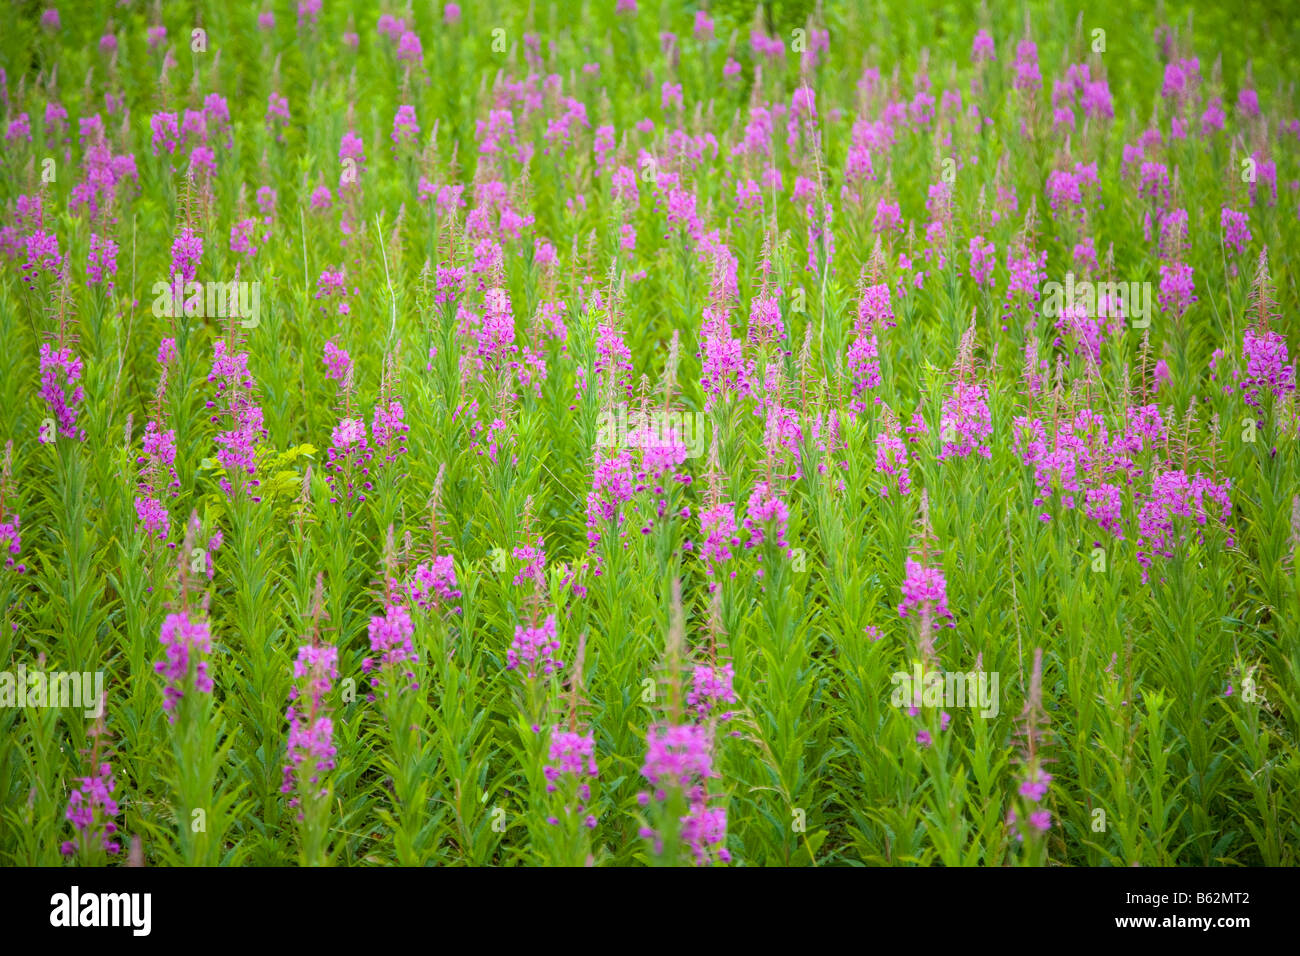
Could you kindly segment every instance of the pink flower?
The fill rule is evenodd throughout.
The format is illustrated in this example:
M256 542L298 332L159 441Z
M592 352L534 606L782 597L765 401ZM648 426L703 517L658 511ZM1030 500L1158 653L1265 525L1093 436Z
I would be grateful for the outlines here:
M423 61L422 46L417 35L409 31L402 33L398 41L398 47L396 56L397 60L418 64Z
M696 664L692 673L692 684L687 700L688 706L695 711L701 719L707 718L721 703L735 704L737 699L733 689L734 669L732 664L728 663L718 666ZM731 713L721 713L718 719L727 720Z
M788 523L789 511L786 504L766 481L759 481L755 485L747 504L747 513L742 525L750 532L750 538L745 547L749 549L762 545L770 531L773 535L775 547L787 553L790 547L785 537Z
M75 828L79 840L64 841L60 849L63 855L70 856L89 842L97 840L101 849L110 854L120 853L120 844L112 838L119 828L112 820L121 813L113 794L117 785L110 763L103 760L92 768L89 776L77 778L77 785L70 790L65 817Z
M985 285L993 287L992 273L996 264L996 246L990 241L985 241L982 236L975 236L970 239L968 248L970 257L970 274L976 286Z
M928 568L909 557L906 561L906 576L902 586L903 601L898 608L900 616L905 617L909 616L909 612L919 608L926 612L932 611L940 617L951 619L953 616L947 605L946 583L942 570L935 568ZM947 626L954 627L955 623L950 620Z
M67 348L56 351L47 343L40 346L41 396L46 402L55 419L58 434L83 442L86 437L85 429L77 427L78 407L84 398L84 389L79 383L83 366L82 359ZM54 436L43 429L38 439L44 443L53 442Z
M958 381L954 385L953 391L943 404L940 423L942 446L939 459L944 460L950 457L965 457L975 452L985 458L991 458L991 449L987 443L987 438L992 432L991 414L987 401L987 388L981 384Z
M344 418L340 421L331 433L331 446L327 453L326 472L325 480L331 491L330 503L364 502L373 485L369 478L370 472L369 466L373 453L367 441L366 428L364 420ZM353 512L349 510L347 514L350 518Z
M104 284L107 293L111 295L114 290L114 279L117 269L118 244L110 238L101 238L93 232L90 238L90 244L87 263L87 285Z
M232 225L230 236L230 250L235 253L244 255L250 258L256 255L257 249L252 243L254 230L257 225L257 220L251 218L242 220Z
M1267 328L1261 330L1251 325L1245 332L1243 343L1243 355L1246 361L1246 370L1241 386L1246 403L1253 407L1261 407L1261 392L1268 392L1275 400L1296 391L1296 378L1295 365L1287 363L1288 353L1286 336Z
M732 557L731 548L740 546L742 542L738 535L735 517L735 506L730 503L723 503L704 510L700 513L700 526L704 541L699 547L700 558L705 561L705 573L711 577ZM710 582L709 589L715 592L718 587L717 582ZM730 576L736 576L734 570Z
M265 121L268 132L274 133L278 142L283 142L282 130L287 127L290 121L289 105L286 97L272 91L268 99L268 106Z
M539 674L547 676L563 666L563 662L555 658L554 654L561 647L557 637L555 616L551 613L539 627L516 626L514 639L511 646L507 651L507 670L525 668L528 678L536 678Z
M680 820L682 839L699 865L708 865L714 861L730 862L730 855L726 847L726 809L708 806L707 780L720 776L712 765L713 733L705 726L688 724L674 725L656 725L650 727L647 736L647 754L640 773L652 786L651 792L638 795L638 802L644 807L653 799L661 803L667 799L668 788L679 788L688 800L688 814ZM653 841L656 852L662 852L662 837L651 828L643 828L640 835Z
M216 410L211 418L213 423L225 423L226 429L218 433L215 439L218 447L217 459L227 474L220 479L221 486L230 497L235 495L235 487L229 479L235 476L240 488L253 489L258 487L255 462L256 448L264 433L262 408L255 402L254 381L248 370L248 353L231 351L225 340L218 340L215 347L214 360L207 382L218 386L215 399L206 403L208 408ZM261 500L254 495L252 501Z
M1247 244L1252 240L1248 214L1234 211L1225 204L1221 210L1221 226L1223 230L1223 239L1225 246L1232 248L1237 254L1243 253Z
M343 384L347 381L352 369L352 362L348 352L338 347L331 339L324 345L324 363L327 369L326 377Z
M364 659L362 665L363 672L369 673L377 668L382 670L383 674L372 678L372 686L382 692L385 699L389 696L390 686L395 689L397 678L402 677L411 691L419 688L413 666L419 660L413 646L414 624L406 608L391 604L385 607L384 615L371 617L368 627L371 650L379 654L378 663L372 658ZM375 695L369 694L368 699L373 700Z
M1185 314L1190 305L1199 299L1194 295L1193 266L1181 263L1175 263L1170 265L1160 264L1161 279L1159 289L1158 301L1162 310L1170 311L1180 318Z
M165 649L165 659L154 663L155 670L165 678L167 683L164 689L164 710L169 712L171 722L175 722L175 708L190 689L200 693L212 693L213 685L204 655L211 653L211 638L208 620L200 617L196 618L183 611L170 614L165 617L160 634L160 641Z
M290 807L299 807L304 798L321 797L328 792L323 785L323 775L335 767L336 748L333 742L333 725L326 702L333 680L338 677L338 649L332 646L308 644L300 647L294 666L295 684L291 687L286 715L289 727L286 749L288 762L283 766L282 793L296 793L289 802Z
M406 589L406 593L415 604L426 611L441 603L450 604L461 597L462 592L456 588L457 581L453 559L450 555L434 556L432 562L424 562L417 566Z
M400 105L394 118L393 128L391 136L395 151L404 144L413 144L419 139L420 131L413 105Z
M899 434L899 424L896 417L891 414L884 419L884 424L876 439L875 470L886 478L880 489L881 497L890 497L893 491L902 496L908 495L911 488L909 458L905 445Z

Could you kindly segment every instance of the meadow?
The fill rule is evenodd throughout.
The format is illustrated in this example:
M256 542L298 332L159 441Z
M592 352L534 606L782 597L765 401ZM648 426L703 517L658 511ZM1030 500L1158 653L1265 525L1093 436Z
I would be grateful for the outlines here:
M596 0L562 3L133 2L15 3L0 39L0 865L1288 866L1300 856L1300 412L1296 395L1300 166L1295 10L1175 4L1009 4Z

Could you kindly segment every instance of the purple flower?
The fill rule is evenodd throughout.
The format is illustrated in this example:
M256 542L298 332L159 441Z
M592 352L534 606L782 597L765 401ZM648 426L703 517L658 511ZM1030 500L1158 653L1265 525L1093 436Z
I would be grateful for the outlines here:
M710 576L732 557L731 548L739 546L742 542L737 533L734 503L721 503L700 513L700 526L704 540L699 547L700 558L706 562L705 571ZM716 582L710 582L710 590L716 591L718 586Z
M394 461L397 455L406 453L405 437L411 426L404 421L404 409L400 401L393 399L386 403L381 402L374 407L371 430L375 449L385 451L385 461Z
M1276 400L1296 390L1296 379L1295 366L1287 363L1288 353L1286 337L1280 333L1268 328L1261 329L1251 326L1245 331L1243 343L1243 355L1246 361L1246 370L1241 386L1246 403L1253 407L1261 407L1261 392L1268 391Z
M70 348L55 350L47 343L40 346L41 397L45 400L56 421L58 434L83 442L86 437L85 429L77 427L78 407L84 397L84 389L79 383L83 366L82 359L74 354ZM39 440L44 443L53 442L54 436L42 430Z
M1017 44L1015 61L1013 67L1015 74L1013 85L1018 90L1036 95L1041 85L1041 76L1039 70L1037 45L1031 39L1027 37Z
M715 31L714 21L709 16L706 10L697 10L695 15L694 24L694 34L696 39L701 42L707 42L714 39Z
M330 503L346 502L350 506L352 502L364 502L371 487L369 464L374 455L367 441L365 421L346 418L340 421L331 433L331 446L327 453L326 472L325 480L331 491ZM350 509L346 514L350 518L353 513Z
M942 448L938 457L942 461L954 456L965 457L975 452L985 458L991 458L991 449L987 443L987 438L992 432L991 414L987 400L987 388L981 384L958 381L942 407L940 426Z
M747 503L747 512L742 524L750 533L749 541L745 545L748 550L757 547L766 540L767 534L771 530L776 548L788 553L790 548L785 536L788 524L789 508L767 481L761 481L756 483Z
M953 616L947 605L946 582L942 570L937 568L928 568L911 558L905 561L906 576L902 586L903 599L898 608L900 616L907 617L910 611L920 608L926 613L933 613L939 616L951 619ZM950 620L948 625L951 627L956 625Z
M334 769L336 750L332 737L333 726L326 702L333 681L338 675L338 650L334 646L309 644L300 647L294 667L295 684L290 691L286 718L289 724L287 747L288 762L283 767L282 793L298 792L290 800L290 807L299 807L304 798L320 798L328 792L322 779L327 771Z
M65 818L72 823L77 833L78 840L65 841L60 847L62 855L69 856L91 841L98 840L101 849L110 854L120 853L120 844L112 838L118 829L113 819L121 812L113 794L117 786L110 762L103 761L92 767L91 775L78 778L77 786L71 788Z
M1021 782L1019 789L1020 795L1034 802L1039 801L1046 795L1052 776L1036 768Z
M687 698L688 706L696 712L701 719L708 717L720 703L735 704L737 700L733 687L734 667L730 662L719 666L700 664L695 665L692 675L692 685ZM725 720L731 717L731 713L721 713L720 719Z
M248 368L248 352L233 353L223 338L216 342L213 365L207 380L217 386L216 398L206 403L207 408L216 410L211 417L213 424L224 423L226 428L218 433L215 439L218 447L217 460L228 474L220 479L221 488L230 496L234 497L235 487L229 478L239 475L240 487L255 489L260 484L256 478L256 448L264 434L262 407L255 401L254 382ZM261 500L254 495L252 501Z
M390 696L388 687L399 675L404 678L410 691L419 688L413 666L419 660L412 643L414 625L407 609L401 605L391 604L385 607L384 615L371 617L368 628L371 650L379 654L378 663L369 657L363 660L362 668L366 674L379 667L388 675L372 678L372 686L383 691L384 698Z
M90 244L87 262L87 285L104 284L109 296L114 292L114 279L117 269L118 244L110 238L101 238L93 232L90 238Z
M712 767L712 732L703 725L680 724L651 726L647 741L648 751L640 772L652 784L659 788L676 785L688 788L695 783L718 775Z
M333 202L332 195L328 187L322 184L315 189L312 193L309 200L310 205L313 210L326 210L330 208Z
M299 0L297 7L299 29L316 27L317 19L322 7L322 0Z
M164 710L169 712L169 721L175 722L175 708L189 690L212 694L213 684L208 672L208 663L202 655L211 654L211 639L209 623L205 618L192 618L187 611L171 613L165 617L160 634L160 641L165 649L165 658L154 665L156 671L166 679L164 691Z
M585 812L591 796L590 781L598 775L594 737L590 734L583 734L576 731L565 731L559 725L551 728L548 760L542 771L547 781L547 793L554 793L563 789L570 806L566 807L566 813L584 814L583 826L594 828L596 824L595 816ZM558 818L550 817L549 822L558 825Z
M268 105L265 120L268 132L274 133L278 142L283 142L282 130L287 127L290 121L289 105L286 97L273 91L269 94Z
M550 675L564 664L553 656L560 646L557 636L555 616L551 613L539 627L516 626L514 639L511 646L507 651L507 670L514 670L524 666L530 679L541 675Z
M417 566L406 588L406 592L414 603L422 609L428 610L437 606L441 603L449 604L462 596L462 592L456 588L457 582L453 558L449 555L434 556L432 562L424 562Z
M652 786L651 792L638 795L638 802L643 806L666 800L668 788L680 788L688 800L688 813L680 821L682 839L699 865L709 865L715 858L721 862L730 862L730 855L726 847L726 809L708 806L707 781L720 775L713 767L712 753L713 735L706 725L651 725L647 737L647 754L640 772ZM643 828L640 835L653 841L657 853L662 851L662 836L651 828Z
M396 58L400 61L404 61L417 64L422 63L423 58L421 42L415 33L406 30L399 38Z
M1171 311L1180 319L1191 305L1199 299L1194 295L1193 266L1182 263L1174 263L1169 265L1162 264L1159 268L1161 277L1159 289L1158 301L1162 310Z
M232 225L230 233L230 252L244 255L250 258L256 255L258 249L253 245L254 233L258 220L250 218L239 221Z
M400 105L394 118L393 130L391 136L395 151L404 144L414 144L419 137L420 131L413 105Z
M195 281L197 277L197 268L204 251L204 242L202 236L196 234L189 226L182 228L173 242L171 249L172 257L170 274L181 285ZM184 289L174 289L174 295L181 296Z
M352 369L352 363L349 353L345 350L337 347L331 339L324 345L324 363L327 369L326 377L336 381L342 385L347 382Z
M970 258L970 274L976 286L985 285L993 287L992 274L996 264L996 245L990 241L985 241L983 237L978 235L971 238L968 246Z
M1247 244L1252 240L1248 214L1232 210L1225 203L1221 210L1221 226L1223 230L1223 239L1225 246L1232 248L1237 254L1243 253Z
M10 489L11 477L12 441L5 446L5 455L0 468L0 551L8 552L5 558L5 569L14 569L17 574L25 573L25 566L20 564L15 567L15 559L21 552L20 516L16 511L5 509L5 499Z
M17 140L22 140L26 142L31 142L32 136L29 115L24 112L11 119L6 129L5 139L8 143Z

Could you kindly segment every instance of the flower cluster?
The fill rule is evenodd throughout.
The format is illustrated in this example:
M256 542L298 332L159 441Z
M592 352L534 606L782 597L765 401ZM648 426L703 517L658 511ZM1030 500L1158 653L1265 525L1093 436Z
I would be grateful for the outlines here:
M596 826L596 817L586 811L591 799L590 782L599 775L595 754L595 743L593 735L564 730L557 726L551 729L547 764L543 768L548 793L555 793L561 789L572 790L573 812L584 815L583 825L590 829ZM559 824L559 818L552 816L547 821L553 825Z
M331 490L330 503L348 502L364 502L373 485L371 481L369 464L374 454L367 441L365 422L360 419L342 419L331 433L331 446L327 451L326 474L325 480ZM353 515L349 509L348 518Z
M539 674L548 676L565 665L554 656L560 647L554 614L549 614L540 626L516 626L514 639L511 646L507 651L507 670L525 669L529 679L536 678Z
M71 789L65 817L77 831L77 839L66 841L60 847L62 855L69 856L96 842L105 853L114 854L121 852L120 844L114 837L118 829L114 819L121 811L113 795L116 789L116 780L109 761L101 761L92 767L91 775L77 778L77 786Z
M436 607L450 605L461 598L462 592L456 588L457 581L453 559L450 555L434 556L432 561L419 564L415 569L406 588L406 593L414 604L426 611ZM453 612L459 612L459 608L452 607Z
M910 612L921 611L923 619L930 614L949 619L947 626L954 627L953 616L947 602L946 582L942 569L935 567L927 567L911 557L905 561L906 575L901 587L903 599L898 608L901 617L908 617Z
M211 417L212 424L225 424L225 429L216 434L217 460L227 473L219 482L227 495L234 497L237 485L230 480L234 476L239 488L249 487L258 488L255 461L257 446L264 433L262 408L255 400L253 379L248 369L248 352L235 352L225 338L216 341L213 365L207 380L217 386L215 399L208 401L205 407L217 410ZM253 495L254 502L261 499Z
M370 647L379 657L365 657L362 662L362 672L369 674L373 671L381 671L372 681L372 686L388 698L397 686L400 677L411 691L419 688L414 668L418 660L412 641L415 628L408 610L400 604L388 604L382 616L371 617L368 627ZM372 692L366 699L373 701L376 697Z
M70 348L54 349L47 343L40 346L40 369L41 381L40 393L53 414L58 434L83 442L86 436L85 430L77 425L79 406L84 398L84 390L79 381L83 370L82 359L74 354ZM43 428L38 439L45 443L54 442L54 433Z
M730 503L721 503L700 513L700 528L704 539L699 546L698 554L705 563L705 573L712 579L732 557L732 548L741 546L743 540L738 536L734 505ZM716 580L709 583L710 591L717 591L719 586ZM733 569L730 573L731 579L737 575Z
M886 407L881 417L881 426L875 440L875 457L874 464L876 472L884 478L879 490L880 496L888 498L894 493L905 497L911 490L911 478L907 448L900 435L900 424L896 415Z
M975 452L985 458L991 458L991 449L987 442L988 437L992 432L991 414L987 403L987 389L983 384L957 382L942 407L940 425L942 447L939 457L940 461L952 457L964 457Z
M727 809L709 805L708 781L721 775L713 768L713 733L706 725L684 724L657 724L650 727L647 740L647 754L640 772L651 785L651 790L638 795L638 802L644 807L654 801L661 804L668 800L670 790L679 790L686 799L688 811L679 821L681 837L698 865L710 865L713 861L730 862L731 857L726 845ZM647 825L640 830L640 836L651 841L656 853L662 853L664 848L663 835Z
M750 536L744 547L751 549L759 547L771 535L774 546L783 553L790 554L790 545L786 538L789 516L789 507L768 482L760 480L755 486L747 502L747 512L742 524Z
M687 704L700 719L708 718L721 704L734 704L738 702L733 688L734 672L734 665L730 663L720 665L696 664L692 671L692 683L687 698ZM725 721L732 716L731 712L725 711L717 714L718 719Z
M322 777L335 766L336 747L333 742L333 723L328 711L326 697L338 675L338 649L332 646L308 644L300 647L294 666L295 685L291 688L286 716L289 726L287 746L288 763L284 765L281 792L288 794L298 791L290 800L290 807L299 807L304 797L324 797L327 792L323 785Z
M160 641L165 649L165 658L155 663L155 670L165 678L164 699L164 710L168 711L170 721L174 723L176 718L175 711L182 699L191 691L210 694L214 690L205 656L212 651L210 625L206 618L195 616L185 610L166 615L161 628Z

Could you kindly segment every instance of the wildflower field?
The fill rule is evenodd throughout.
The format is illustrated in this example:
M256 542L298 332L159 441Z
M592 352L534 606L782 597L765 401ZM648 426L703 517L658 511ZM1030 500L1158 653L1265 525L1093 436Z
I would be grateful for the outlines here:
M1299 347L1300 122L1294 9L1028 2L980 8L923 3L581 0L569 3L144 2L15 3L0 34L0 548L0 865L865 865L1276 866L1300 863L1300 424L1294 355Z

